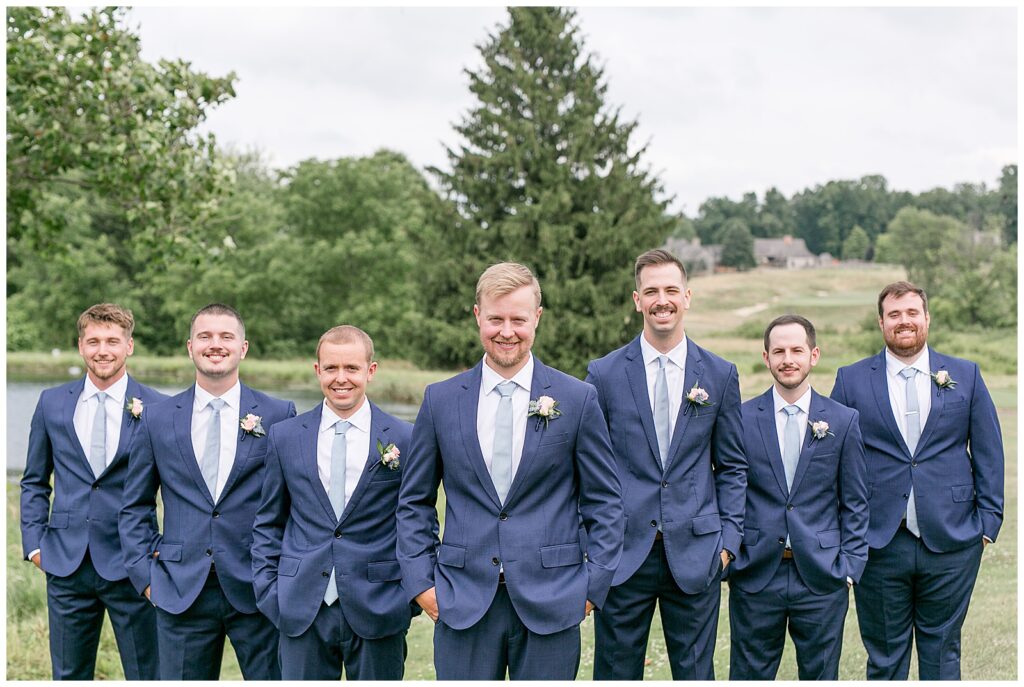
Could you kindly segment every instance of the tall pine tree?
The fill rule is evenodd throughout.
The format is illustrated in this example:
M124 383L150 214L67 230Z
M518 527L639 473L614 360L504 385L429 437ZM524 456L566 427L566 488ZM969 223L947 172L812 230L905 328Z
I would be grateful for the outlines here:
M422 249L423 297L422 364L466 367L479 359L480 349L472 316L475 279L490 264L511 259L529 265L541 282L545 312L538 333L536 352L548 363L581 376L589 360L625 343L640 327L631 299L633 261L640 252L661 245L676 224L667 212L660 182L639 164L646 147L629 145L637 123L622 121L619 110L606 106L603 72L585 51L574 11L555 6L509 9L509 21L480 48L485 66L478 71L467 71L477 104L455 129L465 141L456 149L448 148L451 172L435 170L445 197L438 209L438 233L429 235Z

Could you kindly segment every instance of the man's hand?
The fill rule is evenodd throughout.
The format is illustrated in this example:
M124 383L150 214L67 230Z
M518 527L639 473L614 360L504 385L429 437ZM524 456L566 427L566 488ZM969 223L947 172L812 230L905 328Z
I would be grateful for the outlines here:
M41 570L41 554L38 552L31 557L31 561L35 566Z
M432 587L417 596L414 600L426 613L434 623L438 623L438 615L439 615L436 597L435 587Z
M150 600L151 592L151 586L147 586L144 591L144 594L147 600Z
M730 560L728 553L726 549L722 549L720 554L722 562L722 569L723 571L729 566Z
M585 608L585 617L588 617L593 610L595 609L595 605L591 601L587 600Z

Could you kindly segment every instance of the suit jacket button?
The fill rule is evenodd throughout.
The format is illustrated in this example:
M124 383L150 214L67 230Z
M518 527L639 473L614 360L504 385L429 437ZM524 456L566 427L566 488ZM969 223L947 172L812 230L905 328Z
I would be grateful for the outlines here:
M335 534L335 538L338 539L342 538L342 534L340 531L336 531Z
M329 573L326 571L322 571L322 577L329 577Z
M666 481L662 481L661 484L662 488L667 488L669 485L670 484Z
M912 467L917 467L918 463L915 461L912 462Z
M503 512L501 514L500 512L499 519L503 521L504 521L508 519L508 517L507 513Z
M212 516L214 518L219 518L220 514L218 511L213 511Z
M785 543L785 538L781 537L777 540L780 545L784 545Z
M208 556L212 556L213 552L213 550L209 548L207 550L206 548L205 554Z
M92 488L94 490L98 490L100 489L100 485L96 484L94 484Z
M787 506L787 510L791 511L795 508L793 504L788 504Z
M657 522L656 520L652 520L649 524L653 527L657 527Z
M901 496L905 499L908 499L909 497L909 495L908 494L904 494Z
M498 566L500 562L498 558L497 557L493 557L495 558L492 558L492 565L497 566Z

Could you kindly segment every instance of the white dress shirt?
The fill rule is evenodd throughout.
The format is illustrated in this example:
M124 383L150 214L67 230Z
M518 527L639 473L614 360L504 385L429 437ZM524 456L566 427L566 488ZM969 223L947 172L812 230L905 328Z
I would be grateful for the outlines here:
M498 407L501 396L496 387L500 382L508 381L489 366L485 357L483 364L477 416L477 424L478 440L486 467L490 473L493 454L496 417ZM521 459L525 438L534 364L534 359L531 353L526 364L512 379L516 384L512 394L513 433L512 462L511 476L514 480Z
M920 372L912 379L916 386L919 409L919 416L920 428L922 433L930 411L931 401L931 379L929 350L926 346L916 360L908 366L894 357L887 348L885 352L887 386L891 408L904 441L907 437L906 394L906 387L908 382L901 377L899 373L907 367L912 367Z
M361 407L346 420L352 425L346 432L345 503L347 505L360 479L370 451L370 435L372 416L370 403L364 398ZM336 423L343 420L327 404L325 399L317 438L317 467L320 480L326 492L330 494L332 451L335 434L334 430Z
M116 453L119 443L127 389L128 377L126 373L116 382L104 391L107 395L105 403L106 417L106 453L104 464L109 465ZM88 376L86 376L84 387L75 408L73 422L76 434L86 455L90 460L91 439L94 420L99 406L99 401L96 395L100 390L95 386Z
M655 386L659 369L658 356L665 355L668 359L665 368L669 402L669 436L670 440L673 435L677 417L684 395L690 390L684 390L685 370L687 351L687 338L684 336L681 342L666 354L661 353L641 335L640 343L646 376L648 395L653 415L655 411Z
M218 398L226 402L220 412L221 431L220 436L220 457L218 469L216 491L213 496L215 501L219 498L234 463L241 420L240 403L240 383L236 381L235 385ZM206 444L209 428L214 411L209 404L215 397L196 383L192 413L191 440L197 462L201 467L204 458L203 454Z

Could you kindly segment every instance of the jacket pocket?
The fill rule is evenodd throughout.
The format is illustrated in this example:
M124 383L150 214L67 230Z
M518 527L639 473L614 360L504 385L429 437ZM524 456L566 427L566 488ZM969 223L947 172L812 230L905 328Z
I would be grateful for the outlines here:
M386 561L368 562L367 577L370 582L381 582L396 581L401 579L401 569L397 560Z
M544 568L549 568L578 565L582 562L582 554L579 543L570 543L572 544L555 545L540 548L541 563Z
M65 512L52 512L50 516L47 527L50 529L63 529L68 527L69 521L69 513Z
M840 546L840 530L836 529L818 532L817 537L821 548L834 548Z
M955 502L963 502L972 501L974 498L974 484L968 484L966 485L960 485L952 486L951 489L952 500Z
M296 575L300 564L300 559L293 557L281 555L279 560L278 575L281 576L291 577Z
M439 564L455 568L465 568L466 549L463 547L442 543L439 549L437 560Z
M553 434L545 433L538 445L538 449L547 447L566 443L568 440L568 435L565 433L559 433Z
M182 544L168 543L165 542L160 544L157 550L159 554L157 558L158 561L171 561L169 562L181 561L182 557Z
M744 529L742 543L744 546L751 547L755 546L759 539L759 529Z
M719 514L711 514L697 517L692 520L692 531L694 535L702 535L720 532L722 528Z

